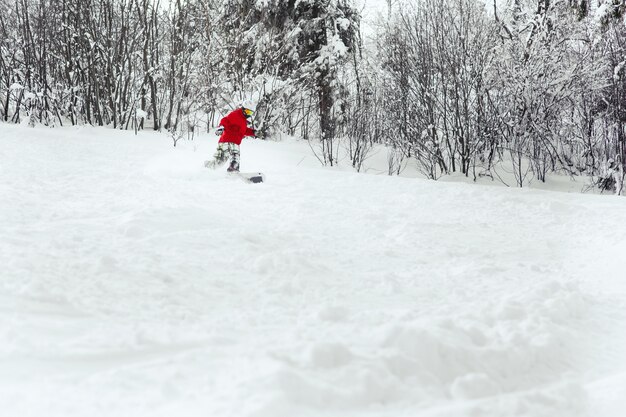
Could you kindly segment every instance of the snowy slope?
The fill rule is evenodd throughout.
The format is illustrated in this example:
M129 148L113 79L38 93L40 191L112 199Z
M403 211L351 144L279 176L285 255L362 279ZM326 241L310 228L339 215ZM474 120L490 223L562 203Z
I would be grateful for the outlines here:
M45 129L0 125L0 412L7 416L376 416L623 416L626 409L626 285L623 271L626 246L626 198L500 188L351 173L317 168L306 143L246 141L242 147L242 170L264 170L268 183L253 186L202 168L202 161L214 151L215 138L206 136L173 149L167 136L87 128Z

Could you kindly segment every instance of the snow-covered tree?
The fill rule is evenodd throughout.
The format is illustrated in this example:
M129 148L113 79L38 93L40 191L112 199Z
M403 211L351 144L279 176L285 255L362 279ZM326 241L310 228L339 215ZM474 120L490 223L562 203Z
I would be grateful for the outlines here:
M234 77L233 83L246 79L247 74L270 74L289 84L304 88L310 97L314 97L319 124L319 132L324 148L324 162L335 163L333 151L336 123L333 116L333 109L340 87L336 81L340 68L348 61L350 49L354 47L359 22L357 13L347 0L307 0L299 1L273 0L262 1L246 0L229 0L224 10L225 29L230 35L229 42L230 72Z
M403 10L391 19L379 41L379 53L382 61L384 98L387 123L387 142L404 151L406 156L415 156L423 173L431 178L437 178L442 174L459 171L468 176L474 156L485 147L485 143L490 141L492 119L488 114L489 71L494 60L494 25L488 18L483 8L474 2L463 0L425 0L409 10Z

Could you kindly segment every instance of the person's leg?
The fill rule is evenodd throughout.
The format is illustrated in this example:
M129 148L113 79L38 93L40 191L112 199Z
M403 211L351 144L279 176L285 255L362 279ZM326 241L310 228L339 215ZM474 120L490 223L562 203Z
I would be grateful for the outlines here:
M225 143L218 143L218 147L213 157L213 161L206 161L205 165L207 168L211 168L215 169L224 164L227 159L229 150Z
M230 172L235 171L239 171L239 169L240 163L239 165L240 157L240 146L236 144L230 142L228 147L231 158L230 167L229 165L228 171Z

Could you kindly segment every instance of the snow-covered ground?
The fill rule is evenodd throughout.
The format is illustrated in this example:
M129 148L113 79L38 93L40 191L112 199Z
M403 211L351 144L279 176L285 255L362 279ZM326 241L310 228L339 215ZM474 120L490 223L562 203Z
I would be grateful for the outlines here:
M319 168L305 143L245 141L242 146L242 170L266 172L267 183L254 186L201 167L215 147L215 137L205 137L173 147L167 136L148 132L132 133L90 128L47 129L0 125L0 415L21 417L126 416L328 417L475 416L617 417L626 415L626 198L516 189L363 174Z

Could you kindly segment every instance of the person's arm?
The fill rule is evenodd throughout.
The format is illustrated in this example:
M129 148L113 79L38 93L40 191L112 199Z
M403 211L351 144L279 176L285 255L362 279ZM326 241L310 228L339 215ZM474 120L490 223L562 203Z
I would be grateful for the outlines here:
M229 122L227 119L227 117L223 117L220 121L217 128L216 127L215 133L217 136L221 136L226 128L229 124Z
M228 118L228 116L225 116L220 120L219 125L220 126L225 129L230 128L231 124L232 124Z

